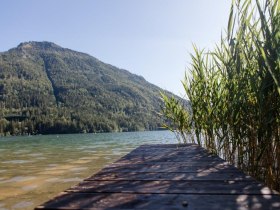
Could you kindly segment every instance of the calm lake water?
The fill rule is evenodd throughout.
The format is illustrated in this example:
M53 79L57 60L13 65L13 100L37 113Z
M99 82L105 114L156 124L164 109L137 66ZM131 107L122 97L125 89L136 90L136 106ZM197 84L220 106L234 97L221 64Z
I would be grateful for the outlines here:
M60 192L81 181L104 167L104 166L113 162L133 149L142 144L173 143L177 143L175 136L170 131L154 131L150 132L113 133L97 134L82 134L60 135L34 136L28 136L0 138L0 210L21 209L32 209L36 206L48 200Z

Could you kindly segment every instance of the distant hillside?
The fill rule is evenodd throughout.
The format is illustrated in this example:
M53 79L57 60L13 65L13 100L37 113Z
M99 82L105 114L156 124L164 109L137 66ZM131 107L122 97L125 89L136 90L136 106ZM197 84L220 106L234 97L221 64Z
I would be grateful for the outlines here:
M92 56L61 47L53 43L47 42L26 42L6 52L0 53L0 135L38 134L92 132L130 131L149 130L154 130L159 128L163 122L157 113L160 111L161 101L159 94L160 88L146 81L143 77L132 74L127 71L102 62Z

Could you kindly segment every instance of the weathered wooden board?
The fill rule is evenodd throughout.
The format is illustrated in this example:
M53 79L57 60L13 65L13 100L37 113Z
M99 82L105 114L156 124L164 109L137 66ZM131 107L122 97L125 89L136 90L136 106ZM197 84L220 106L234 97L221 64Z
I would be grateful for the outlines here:
M180 163L193 163L199 161L209 163L214 163L223 162L223 160L221 158L213 156L209 158L209 157L204 158L200 157L190 157L186 159L186 158L179 157L170 159L167 159L165 156L164 158L162 157L160 158L155 156L153 157L147 157L143 155L143 157L138 156L128 157L130 158L125 158L118 160L118 164L146 164L146 163L150 164L163 163L163 162L172 164L175 163L179 162Z
M37 209L70 209L74 210L83 209L99 210L108 209L162 209L166 210L179 209L200 209L204 210L223 209L231 210L235 209L244 210L252 209L256 210L261 209L280 209L280 198L279 193L270 189L216 156L209 153L204 149L194 144L188 144L186 145L144 145L139 147L112 164L108 166L79 184L67 190L57 197L36 208Z
M145 157L147 156L140 157L135 156L131 157L128 157L124 159L119 160L119 163L132 164L140 163L144 163L148 162L150 163L163 162L171 162L169 163L178 162L190 162L197 161L201 160L202 161L206 161L210 159L208 158L212 158L212 161L216 161L221 159L220 158L211 156L205 156L205 158L201 157L188 157L187 159L184 157L174 157L169 159L166 157L157 157L159 156L151 157Z
M155 164L149 165L151 164L146 164L120 165L116 165L108 166L101 171L106 172L157 172L179 172L183 173L190 172L214 172L221 171L228 172L237 171L236 168L231 165L222 163L220 164L208 164L210 165L205 164L201 164L201 167L197 164L193 166L193 165L173 164Z
M197 195L175 194L146 194L124 193L69 193L71 194L65 193L60 196L47 203L42 206L37 207L37 210L42 209L61 209L75 210L79 209L88 210L117 210L121 209L130 210L136 209L155 210L159 209L162 210L249 210L280 210L280 204L279 197L274 195L270 196L256 195Z
M125 180L129 181L140 180L195 180L233 180L246 181L250 181L254 180L253 178L241 172L228 172L230 173L214 172L211 173L207 172L199 172L201 173L193 172L188 173L174 172L165 172L161 173L157 172L152 173L148 172L141 172L143 173L135 172L100 172L86 179L86 181L103 181L108 180L106 181L115 180Z
M154 155L148 155L144 153L142 153L138 155L129 155L122 158L117 162L122 163L126 163L130 164L138 162L140 163L143 162L147 162L147 161L152 163L153 162L185 162L200 161L198 160L205 161L218 161L222 159L218 157L210 154L206 154L192 155L193 154L187 155L187 154L183 156L179 155L167 155L169 154L158 155L152 154Z
M245 194L259 194L263 195L265 194L269 195L278 193L266 187L262 184L255 181L222 181L218 180L196 181L190 181L176 180L166 181L160 180L154 181L144 180L137 181L117 180L112 181L83 181L78 185L71 188L67 191L79 192L104 193L115 193L122 192L139 193L155 193L159 194L162 193L166 194L170 193L193 194Z
M169 167L175 165L179 167L192 166L200 166L204 167L209 166L209 167L214 166L232 166L232 165L224 161L198 161L200 162L194 161L175 162L162 162L156 161L158 162L151 162L135 163L132 165L141 167L146 166L161 166ZM122 163L116 162L105 167L107 168L118 167L127 166L130 164L126 163Z

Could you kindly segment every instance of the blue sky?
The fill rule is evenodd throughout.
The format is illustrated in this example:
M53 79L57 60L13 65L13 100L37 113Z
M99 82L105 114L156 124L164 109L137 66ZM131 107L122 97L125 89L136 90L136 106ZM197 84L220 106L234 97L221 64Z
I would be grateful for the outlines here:
M181 83L190 61L189 55L192 51L192 43L201 48L211 49L220 40L221 34L227 26L228 14L230 7L231 0L44 0L0 0L0 23L1 27L0 52L10 49L25 41L50 41L67 48L87 53L103 61L142 76L150 82L181 96L184 92Z

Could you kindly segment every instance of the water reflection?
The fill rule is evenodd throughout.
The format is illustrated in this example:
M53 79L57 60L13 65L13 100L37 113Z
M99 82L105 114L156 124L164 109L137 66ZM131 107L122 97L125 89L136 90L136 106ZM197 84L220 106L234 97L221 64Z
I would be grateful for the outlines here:
M26 201L23 201L19 202L12 206L13 209L20 209L28 207L31 207L33 204L33 202Z
M17 177L13 177L9 179L3 180L5 181L0 181L0 184L7 183L12 182L10 183L19 182L23 182L35 179L37 177L25 176L15 176Z

